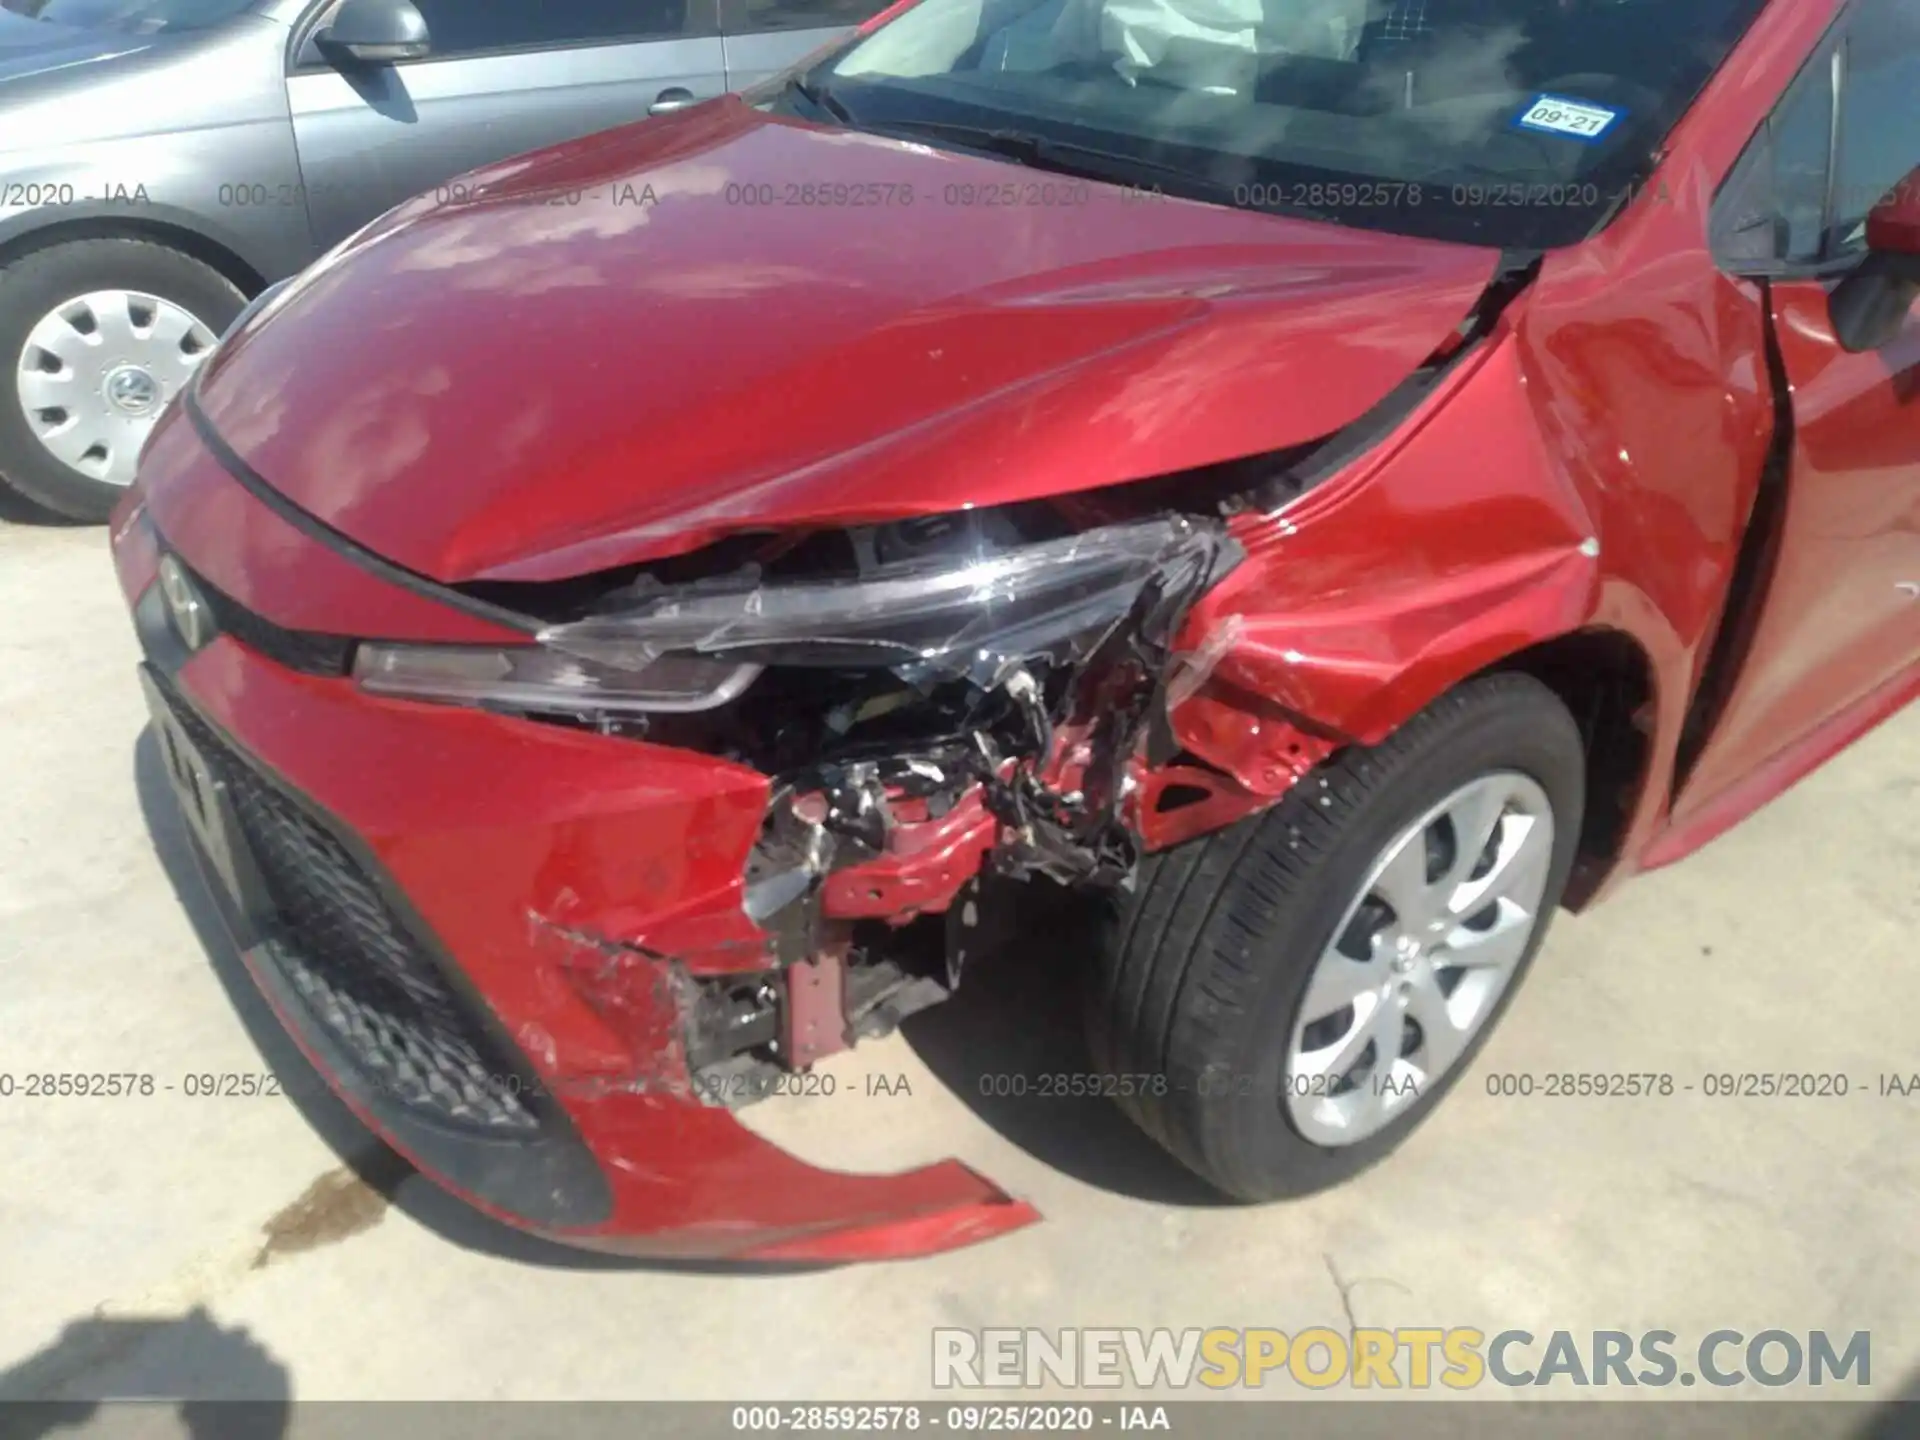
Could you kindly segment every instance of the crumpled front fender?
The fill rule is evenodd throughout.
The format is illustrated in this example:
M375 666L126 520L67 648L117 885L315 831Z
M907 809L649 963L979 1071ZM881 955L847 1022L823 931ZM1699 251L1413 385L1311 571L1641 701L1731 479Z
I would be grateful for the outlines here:
M1376 744L1454 683L1528 646L1576 630L1594 614L1601 588L1600 547L1584 498L1550 459L1528 408L1518 347L1509 337L1484 349L1444 383L1391 441L1277 513L1241 515L1231 527L1247 557L1191 610L1178 645L1183 653L1210 655L1207 681L1173 711L1173 729L1183 745L1260 795L1276 796L1313 762L1341 743Z

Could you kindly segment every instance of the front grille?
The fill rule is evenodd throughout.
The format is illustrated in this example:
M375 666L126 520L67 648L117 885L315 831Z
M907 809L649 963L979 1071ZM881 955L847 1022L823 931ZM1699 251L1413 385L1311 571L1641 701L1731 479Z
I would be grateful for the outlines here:
M262 948L330 1035L360 1064L364 1079L376 1092L429 1119L505 1136L536 1131L541 1123L525 1102L533 1085L499 1055L445 977L380 894L376 883L334 835L257 771L188 707L175 701L172 711L226 789L276 914L276 928Z
M211 613L219 631L277 664L298 672L336 678L349 674L355 641L350 637L284 628L253 611L222 592L190 568L188 572Z

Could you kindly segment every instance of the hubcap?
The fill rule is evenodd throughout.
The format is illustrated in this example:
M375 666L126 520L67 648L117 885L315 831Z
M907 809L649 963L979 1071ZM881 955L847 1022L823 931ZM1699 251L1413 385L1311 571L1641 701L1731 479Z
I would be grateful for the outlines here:
M1540 785L1524 775L1503 770L1465 784L1392 840L1379 856L1310 976L1287 1055L1286 1102L1291 1120L1304 1138L1324 1146L1350 1145L1377 1132L1410 1106L1454 1065L1495 1008L1536 930L1555 843L1551 805Z
M154 295L108 289L75 297L52 310L31 329L16 365L17 394L31 432L57 460L89 478L121 486L131 483L137 454L165 404L178 393L216 343L211 329L183 307Z

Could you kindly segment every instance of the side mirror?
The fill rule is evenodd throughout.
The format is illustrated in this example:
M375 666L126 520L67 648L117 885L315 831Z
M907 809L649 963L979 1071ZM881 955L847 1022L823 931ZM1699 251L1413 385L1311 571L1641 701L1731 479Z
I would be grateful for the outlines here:
M1920 293L1920 167L1915 170L1869 212L1866 224L1867 257L1834 291L1829 304L1836 337L1845 351L1860 353L1881 349L1898 337Z
M411 0L345 0L335 12L329 25L314 38L324 54L345 56L362 63L389 63L426 56L430 50L430 38L425 19Z

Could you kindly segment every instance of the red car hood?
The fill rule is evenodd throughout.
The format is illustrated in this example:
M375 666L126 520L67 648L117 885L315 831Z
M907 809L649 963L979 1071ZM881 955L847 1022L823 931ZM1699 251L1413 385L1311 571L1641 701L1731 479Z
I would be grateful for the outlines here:
M219 352L201 377L204 414L245 463L297 505L385 557L440 580L557 578L694 548L730 530L892 518L1103 486L1309 441L1353 421L1402 380L1459 324L1494 271L1496 253L1127 192L916 145L763 116L734 99L498 165L462 181L467 198L421 196L316 265Z

